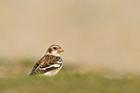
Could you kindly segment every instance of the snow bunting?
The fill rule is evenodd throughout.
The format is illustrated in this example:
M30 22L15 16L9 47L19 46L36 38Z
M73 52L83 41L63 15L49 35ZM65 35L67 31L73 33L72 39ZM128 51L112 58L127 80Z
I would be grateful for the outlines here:
M62 58L60 57L60 53L64 52L64 51L59 45L53 44L55 45L51 45L48 49L43 57L37 62L36 63L33 68L31 73L29 74L32 75L39 75L52 76L56 75L61 69L63 67Z

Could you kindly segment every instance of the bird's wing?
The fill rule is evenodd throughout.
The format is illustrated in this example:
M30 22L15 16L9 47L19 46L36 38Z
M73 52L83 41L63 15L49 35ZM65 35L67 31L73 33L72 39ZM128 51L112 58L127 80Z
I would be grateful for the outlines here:
M42 67L44 66L40 67L40 71L41 69L44 73L45 72L57 69L61 67L62 67L63 63L62 65L62 61L61 57L59 57L53 56L52 59L53 60L49 63L51 64L46 66Z
M30 75L36 74L37 69L42 65L44 64L46 60L46 56L43 56L40 60L36 62L36 63L33 67L31 72Z
M31 75L41 73L46 73L44 72L48 71L59 68L61 65L60 63L62 63L62 59L59 57L54 56L50 55L46 55L48 56L43 56L34 66L32 70Z

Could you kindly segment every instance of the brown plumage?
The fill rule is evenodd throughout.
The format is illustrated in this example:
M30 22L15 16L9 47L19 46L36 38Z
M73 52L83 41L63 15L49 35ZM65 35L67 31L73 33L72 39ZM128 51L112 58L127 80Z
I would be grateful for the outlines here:
M51 45L48 49L45 55L37 62L36 63L33 68L30 74L31 75L41 74L45 74L49 72L50 70L51 72L55 70L56 71L61 69L63 65L62 60L59 54L64 51L62 49L60 46L56 45ZM50 76L50 73L49 74Z

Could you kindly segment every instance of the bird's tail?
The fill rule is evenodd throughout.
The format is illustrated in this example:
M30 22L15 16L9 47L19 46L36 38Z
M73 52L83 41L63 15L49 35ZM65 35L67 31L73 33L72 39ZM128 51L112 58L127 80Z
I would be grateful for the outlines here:
M35 75L36 74L34 69L33 71L32 69L31 73L28 74L31 75Z

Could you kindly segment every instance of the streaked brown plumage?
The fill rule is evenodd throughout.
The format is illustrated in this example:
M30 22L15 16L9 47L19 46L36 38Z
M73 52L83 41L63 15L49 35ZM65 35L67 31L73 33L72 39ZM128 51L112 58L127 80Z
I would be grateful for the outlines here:
M42 74L46 75L51 76L51 74L51 73L58 72L59 72L59 71L62 67L63 65L62 60L59 54L64 51L63 50L59 45L51 45L48 49L45 55L37 62L36 63L33 68L31 73L29 74L31 75ZM52 74L52 75L56 75L54 74Z

